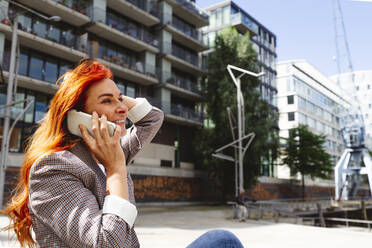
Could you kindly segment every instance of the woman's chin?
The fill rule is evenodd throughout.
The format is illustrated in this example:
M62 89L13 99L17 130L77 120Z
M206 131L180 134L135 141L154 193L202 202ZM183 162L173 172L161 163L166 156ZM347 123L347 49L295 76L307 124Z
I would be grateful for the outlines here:
M125 125L126 124L119 124L121 130L121 134L119 135L124 136L125 136L127 132Z

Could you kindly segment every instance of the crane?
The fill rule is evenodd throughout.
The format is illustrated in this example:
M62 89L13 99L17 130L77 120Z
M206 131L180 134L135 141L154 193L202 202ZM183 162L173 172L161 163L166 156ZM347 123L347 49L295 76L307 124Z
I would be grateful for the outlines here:
M362 181L362 175L367 175L369 183L370 191L372 197L372 160L366 147L364 142L365 136L365 127L363 117L360 110L360 104L356 93L355 78L347 36L340 0L333 0L334 27L335 31L336 59L338 72L337 83L340 88L347 91L351 98L352 105L341 110L341 127L342 137L345 145L345 149L340 159L337 163L334 170L335 174L335 200L350 200L354 198ZM350 81L347 85L341 83L340 78L341 73L349 73L350 77L347 79ZM363 160L365 166L360 166ZM363 0L371 2L372 0Z

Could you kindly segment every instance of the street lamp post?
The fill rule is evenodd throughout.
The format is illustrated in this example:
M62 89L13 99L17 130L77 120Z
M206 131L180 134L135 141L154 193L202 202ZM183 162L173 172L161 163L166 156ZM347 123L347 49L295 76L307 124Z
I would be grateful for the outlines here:
M9 137L10 135L9 130L11 115L11 106L14 105L12 97L16 92L15 80L17 73L16 69L18 66L18 62L17 58L16 53L18 42L18 15L16 12L12 22L12 38L10 58L9 75L7 89L6 105L5 110L3 129L2 142L1 146L0 175L0 207L4 206L3 205L3 198L5 178L7 157L8 152L9 148ZM9 0L9 2L25 10L25 12L31 12L46 20L51 21L60 21L61 17L57 16L53 16L49 17L43 15L25 6L16 2Z

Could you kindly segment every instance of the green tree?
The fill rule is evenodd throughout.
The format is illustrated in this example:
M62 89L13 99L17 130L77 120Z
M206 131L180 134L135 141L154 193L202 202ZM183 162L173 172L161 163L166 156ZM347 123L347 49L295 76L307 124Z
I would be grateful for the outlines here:
M207 63L208 73L204 82L203 90L207 97L206 108L208 125L199 132L195 141L195 147L197 164L205 168L218 179L222 187L224 195L232 193L234 188L234 163L215 158L211 156L214 150L226 144L232 142L232 137L226 107L230 107L234 116L237 116L236 88L226 68L228 63L251 71L259 72L259 64L248 33L242 36L233 28L229 27L221 31L215 40L215 50L208 57ZM277 150L279 144L276 125L277 125L277 115L267 102L261 99L259 88L260 82L257 78L245 75L241 79L241 88L244 100L245 120L246 133L254 132L256 136L246 154L244 160L244 187L248 188L256 183L257 178L261 172L261 162L266 160L269 164L276 160ZM224 153L234 157L234 152L232 148L231 150Z
M290 169L292 177L298 173L301 173L302 183L302 196L305 197L305 175L309 175L312 178L329 178L330 173L333 171L333 166L331 160L331 156L324 150L323 146L326 140L324 135L317 135L308 130L307 126L301 125L298 127L289 130L289 137L287 141L287 145L284 150L284 157L283 161Z

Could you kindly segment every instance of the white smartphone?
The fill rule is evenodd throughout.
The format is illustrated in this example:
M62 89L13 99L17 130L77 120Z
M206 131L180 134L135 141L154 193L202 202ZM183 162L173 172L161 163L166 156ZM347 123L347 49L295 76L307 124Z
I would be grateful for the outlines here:
M79 126L80 124L84 124L87 128L90 134L90 135L94 137L92 130L92 116L89 114L72 109L67 114L67 127L69 131L70 132L75 135L82 137ZM116 124L112 122L108 121L107 120L107 124L109 135L113 137L115 129L116 128Z

